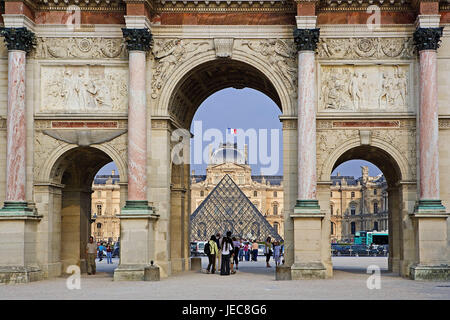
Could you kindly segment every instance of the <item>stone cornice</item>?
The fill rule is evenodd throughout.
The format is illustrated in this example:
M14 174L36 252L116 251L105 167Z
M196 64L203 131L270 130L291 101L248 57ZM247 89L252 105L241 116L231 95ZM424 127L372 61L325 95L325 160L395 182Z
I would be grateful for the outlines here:
M155 8L157 12L255 12L262 13L266 12L289 13L295 14L296 10L294 2L290 0L260 0L256 1L250 0L216 0L212 1L208 0L157 0Z
M117 11L122 12L126 12L126 6L123 0L58 0L36 0L34 1L26 0L27 5L31 8L37 11L68 11L72 10L89 11L112 12Z
M409 11L413 10L411 0L392 0L388 1L382 0L320 0L317 10L318 12L331 11L367 11L370 6L376 6L382 11Z

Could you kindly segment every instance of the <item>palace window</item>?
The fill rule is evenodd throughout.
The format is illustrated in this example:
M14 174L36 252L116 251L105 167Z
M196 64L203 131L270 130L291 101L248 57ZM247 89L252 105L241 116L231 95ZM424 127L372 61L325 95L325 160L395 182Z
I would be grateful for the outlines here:
M354 229L356 229L355 222L351 222L351 226L350 224L351 230L351 234L354 235L356 230Z
M373 211L374 213L378 213L378 203L375 202L373 205Z
M273 194L274 197L277 197L277 191L274 191Z
M374 223L374 230L377 231L378 231L378 223L376 220Z
M254 191L253 194L254 197L257 197L257 191Z
M351 192L351 197L354 198L355 196L355 192Z
M331 223L331 234L334 235L335 233L335 225L332 221Z
M99 229L103 226L102 225L101 223L97 223L97 229Z
M280 232L279 231L279 225L276 221L273 225L274 230L275 228L276 233Z
M350 209L351 215L355 215L356 213L356 206L353 204L352 204Z
M99 217L102 213L102 206L103 205L99 204L97 206L97 214Z
M273 206L273 215L277 215L278 213L278 203L274 203Z
M200 196L203 197L204 195L204 191L202 191L204 190L200 191Z
M374 195L377 195L377 189L374 189Z
M333 197L333 192L330 192L330 197Z
M331 215L335 214L334 213L334 206L332 205L331 204L330 209Z

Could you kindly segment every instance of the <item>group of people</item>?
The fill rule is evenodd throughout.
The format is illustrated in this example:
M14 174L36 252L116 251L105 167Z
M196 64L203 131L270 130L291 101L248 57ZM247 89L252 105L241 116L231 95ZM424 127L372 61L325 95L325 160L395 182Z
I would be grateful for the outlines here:
M223 238L220 233L211 236L210 240L205 245L205 253L208 257L208 265L206 271L213 274L220 270L220 275L228 275L236 273L239 267L239 262L245 260L250 262L250 254L251 256L251 261L257 261L259 244L255 239L252 243L245 241L245 239L234 238L229 230ZM271 267L269 263L271 255L273 257L277 267L279 265L282 253L282 244L278 241L272 242L270 236L266 240L264 247L264 254L266 257L266 266Z
M113 248L110 243L100 242L95 242L93 237L90 235L86 248L88 275L94 274L95 276L96 270L96 265L95 260L97 256L100 262L103 260L103 252L106 251L107 264L112 264L112 258Z

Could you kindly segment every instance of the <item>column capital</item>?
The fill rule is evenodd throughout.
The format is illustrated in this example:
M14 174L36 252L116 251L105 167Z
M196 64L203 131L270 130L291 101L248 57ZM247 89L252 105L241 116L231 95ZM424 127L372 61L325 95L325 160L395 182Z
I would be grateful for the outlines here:
M152 40L152 35L147 28L138 29L130 28L122 28L123 35L125 39L127 45L127 49L130 51L136 50L139 51L147 51L150 49Z
M423 50L437 50L440 45L440 39L443 34L443 27L429 28L422 28L418 27L413 35L414 44L419 52Z
M298 28L294 30L294 38L296 46L298 51L315 51L317 47L317 44L319 40L320 30L319 28L309 29L298 29Z
M2 27L0 30L0 34L5 37L4 41L5 40L8 50L17 50L24 51L28 54L35 45L35 34L24 27L16 28Z

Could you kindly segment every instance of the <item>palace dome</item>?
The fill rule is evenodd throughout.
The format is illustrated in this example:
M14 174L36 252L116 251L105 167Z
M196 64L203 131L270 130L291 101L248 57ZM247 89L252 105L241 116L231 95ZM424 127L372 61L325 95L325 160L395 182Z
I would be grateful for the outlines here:
M237 144L222 144L220 148L213 152L211 159L211 164L236 163L241 164L245 164L245 157L237 148Z

